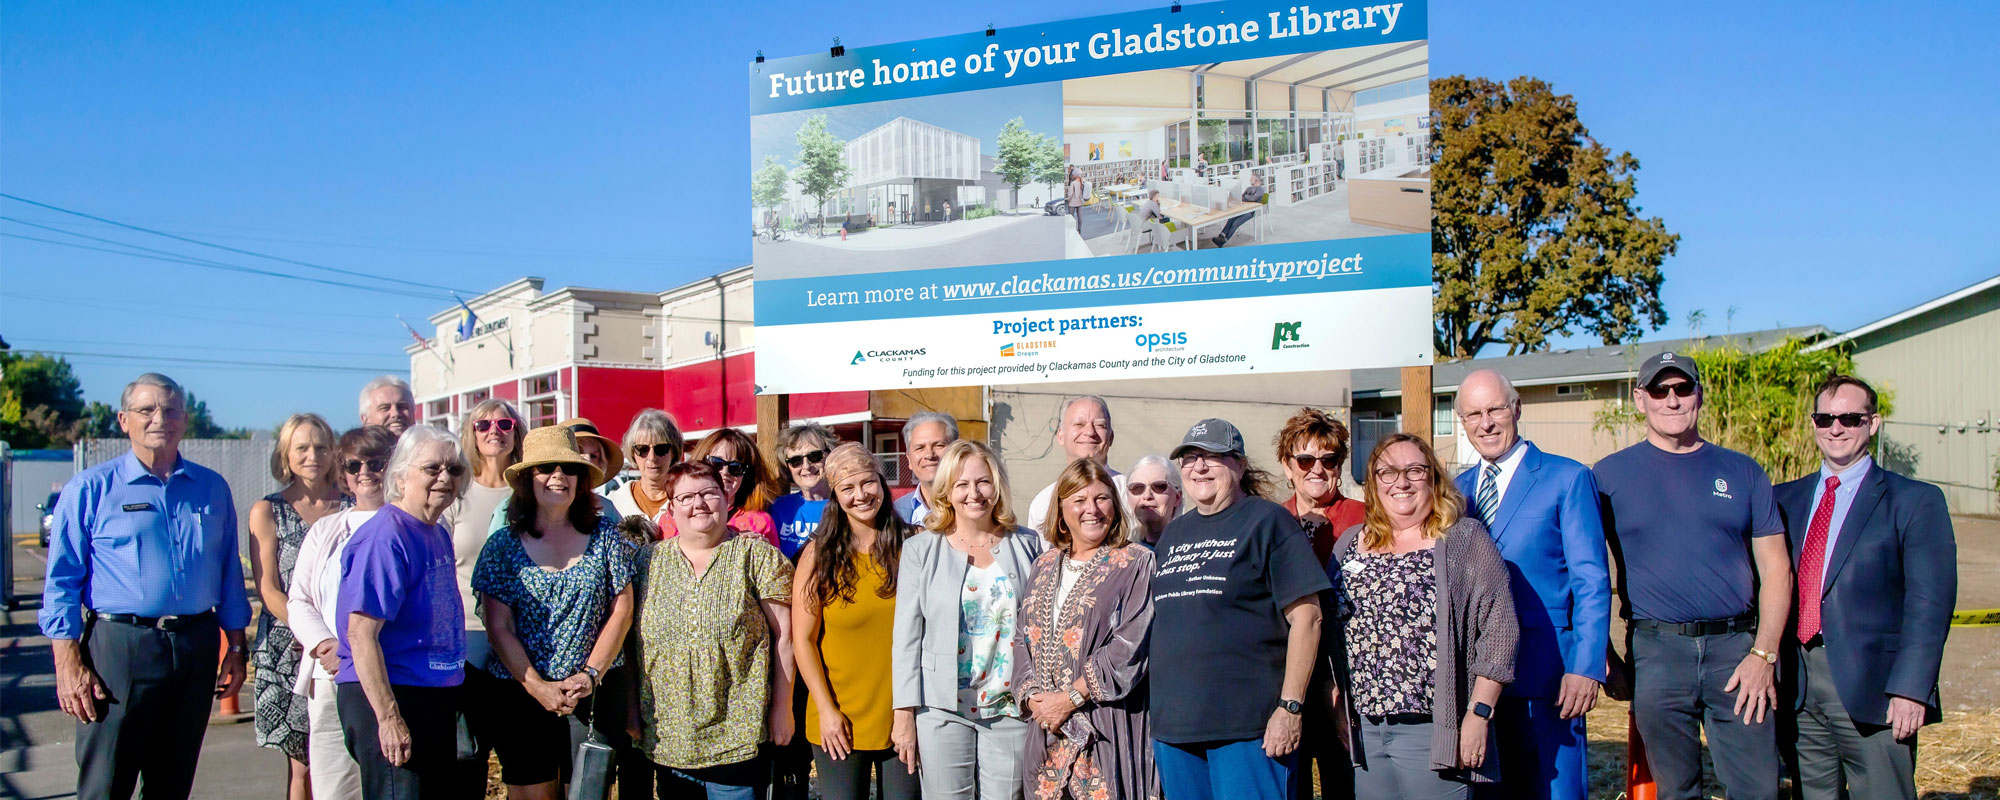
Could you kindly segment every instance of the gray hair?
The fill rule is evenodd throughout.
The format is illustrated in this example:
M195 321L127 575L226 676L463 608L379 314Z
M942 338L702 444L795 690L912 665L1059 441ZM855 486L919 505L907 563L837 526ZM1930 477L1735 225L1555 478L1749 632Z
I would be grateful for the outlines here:
M406 472L413 467L418 455L435 445L447 448L449 453L445 461L446 465L456 464L465 469L465 477L457 482L457 494L462 497L471 481L470 466L457 438L450 432L431 425L417 425L409 428L399 439L385 471L386 499L391 502L400 500L402 495L401 480Z
M633 443L643 435L649 436L657 442L671 445L677 455L685 453L685 441L684 436L672 416L660 409L650 408L641 411L633 418L621 442L621 446L629 450Z
M1068 411L1077 403L1088 401L1096 404L1103 413L1107 426L1112 425L1112 416L1108 403L1103 397L1095 395L1081 395L1072 398L1065 402L1060 410L1059 421L1067 418Z
M121 393L120 410L129 410L132 394L140 386L151 386L159 389L170 398L178 399L185 405L186 395L181 385L169 377L159 373L146 373L139 376L125 386Z
M839 441L837 435L829 428L821 424L812 422L802 422L790 426L780 431L776 438L774 458L781 463L784 459L787 452L809 438L821 449L831 450Z
M931 411L924 411L911 416L902 428L902 436L906 446L913 431L921 426L934 423L942 424L945 429L947 443L959 439L959 430L955 419L952 415Z
M1183 491L1182 481L1179 469L1165 457L1155 454L1148 454L1138 459L1127 473L1128 478L1147 466L1159 466L1167 476L1167 480L1177 492Z
M359 396L359 415L365 419L371 405L370 396L379 389L387 387L396 387L410 403L414 410L415 402L413 390L410 384L405 380L397 376L385 374L370 380L361 390Z
M1453 399L1454 409L1460 409L1464 395L1463 388L1466 383L1482 375L1489 375L1498 382L1503 394L1505 402L1511 406L1518 407L1520 402L1519 392L1509 379L1503 374L1496 370L1490 369L1483 369L1472 372L1460 381L1459 388Z

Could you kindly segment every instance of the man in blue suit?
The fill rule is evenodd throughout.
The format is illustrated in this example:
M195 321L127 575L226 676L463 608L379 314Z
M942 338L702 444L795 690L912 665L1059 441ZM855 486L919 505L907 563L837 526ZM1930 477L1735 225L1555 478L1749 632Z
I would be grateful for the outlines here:
M1457 477L1458 486L1469 500L1469 513L1485 522L1509 567L1514 601L1521 627L1514 682L1508 685L1493 720L1498 732L1502 781L1481 789L1481 797L1583 799L1587 796L1585 714L1593 708L1605 677L1611 592L1597 486L1590 470L1574 460L1544 453L1519 435L1520 398L1510 381L1496 371L1482 370L1467 376L1458 389L1456 410L1480 462Z
M1824 460L1819 472L1777 486L1774 494L1787 521L1797 579L1793 629L1786 638L1790 674L1786 693L1793 716L1795 782L1803 799L1916 798L1913 774L1917 729L1940 720L1938 674L1956 595L1955 540L1943 493L1936 487L1889 472L1872 463L1867 447L1880 426L1874 389L1856 377L1830 376L1816 393L1813 434Z

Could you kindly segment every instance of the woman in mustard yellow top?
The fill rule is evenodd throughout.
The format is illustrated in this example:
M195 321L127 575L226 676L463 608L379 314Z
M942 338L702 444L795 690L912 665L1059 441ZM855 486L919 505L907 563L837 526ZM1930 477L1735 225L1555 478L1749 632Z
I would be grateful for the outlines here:
M893 511L876 458L858 444L848 443L835 448L825 461L833 498L813 539L801 552L794 585L793 634L800 674L811 693L803 728L813 747L821 797L827 800L868 800L872 783L880 800L915 800L920 796L914 763L899 763L889 738L892 720L891 654L898 561L904 539L914 531Z

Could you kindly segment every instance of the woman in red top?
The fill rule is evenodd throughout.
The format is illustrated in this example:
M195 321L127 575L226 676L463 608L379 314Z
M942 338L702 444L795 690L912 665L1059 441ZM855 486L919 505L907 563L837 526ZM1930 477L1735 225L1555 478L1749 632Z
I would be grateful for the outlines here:
M1344 496L1340 491L1341 474L1351 450L1348 427L1328 413L1314 408L1302 408L1287 421L1275 438L1276 454L1291 484L1292 494L1282 505L1301 521L1302 534L1309 538L1314 556L1324 568L1341 533L1365 521L1365 502ZM1319 658L1307 696L1313 699L1305 707L1299 752L1301 774L1312 774L1308 762L1318 761L1321 796L1325 800L1351 800L1354 796L1352 771L1344 735L1345 709L1330 706L1326 701L1333 685L1326 658ZM1339 635L1326 627L1321 638L1322 653L1328 653ZM1300 779L1298 795L1301 800L1313 800L1312 782Z

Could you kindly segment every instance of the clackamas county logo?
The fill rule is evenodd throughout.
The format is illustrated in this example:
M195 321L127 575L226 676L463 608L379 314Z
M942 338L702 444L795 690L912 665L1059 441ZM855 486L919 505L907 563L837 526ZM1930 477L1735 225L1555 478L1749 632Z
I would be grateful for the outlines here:
M882 361L886 362L909 361L926 354L926 348L909 349L869 350L864 351L858 350L850 361L850 365L855 365L867 361Z
M1300 329L1303 321L1292 322L1276 322L1274 326L1271 346L1271 350L1301 348L1311 346L1301 341Z

